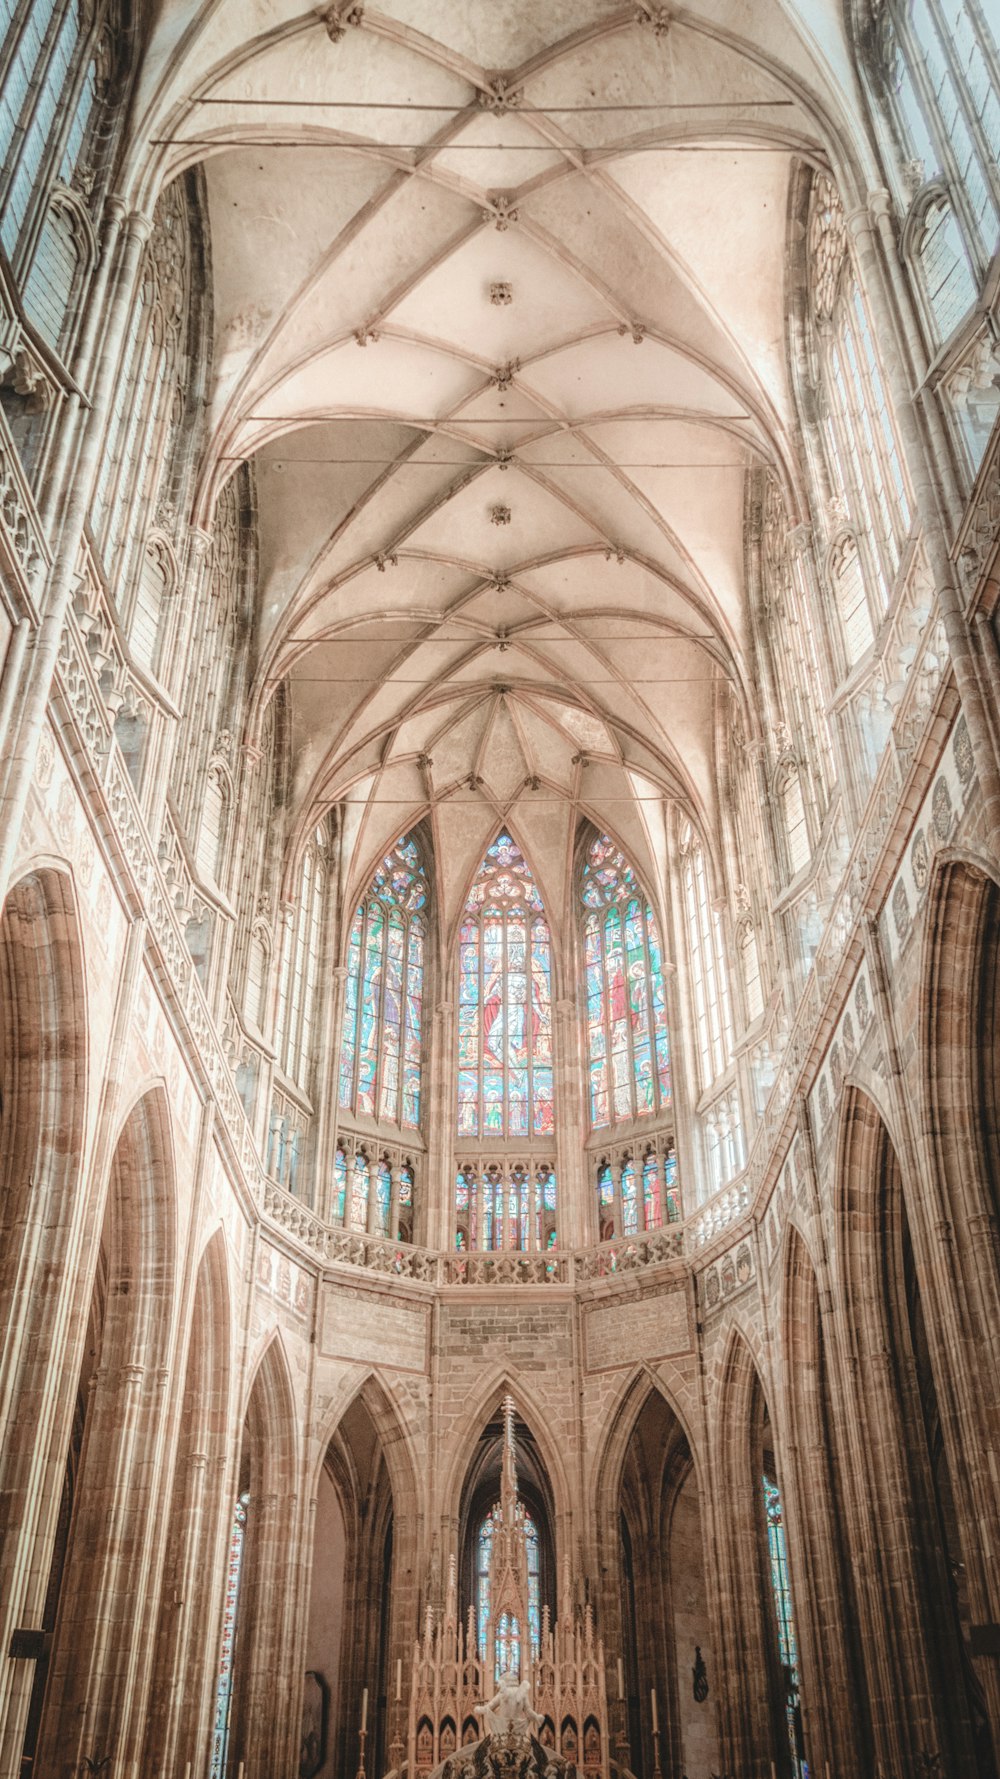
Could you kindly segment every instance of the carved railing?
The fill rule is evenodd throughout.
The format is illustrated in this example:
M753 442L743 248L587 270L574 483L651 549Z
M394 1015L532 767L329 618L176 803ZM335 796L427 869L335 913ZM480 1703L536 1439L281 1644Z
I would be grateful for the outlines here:
M16 447L11 436L5 417L0 414L0 528L11 564L20 575L22 596L31 604L36 580L50 563L50 554L31 494L24 477Z
M443 1255L443 1282L450 1284L482 1285L563 1284L571 1282L573 1255L554 1249L546 1251L472 1251Z
M441 1282L441 1255L436 1252L386 1238L335 1228L326 1228L326 1256L330 1262L350 1265L382 1276L436 1285Z
M573 1256L573 1281L580 1282L632 1272L680 1258L684 1251L684 1232L680 1226L669 1226L578 1251Z

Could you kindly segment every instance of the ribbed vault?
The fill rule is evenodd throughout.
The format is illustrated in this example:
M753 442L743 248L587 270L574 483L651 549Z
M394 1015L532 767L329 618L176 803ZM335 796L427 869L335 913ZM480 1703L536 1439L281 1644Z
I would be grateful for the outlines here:
M429 815L455 895L499 820L517 819L557 913L578 812L617 833L651 883L659 877L663 796L679 799L711 832L716 818L713 724L718 683L729 678L749 701L742 539L745 473L758 460L775 465L794 516L799 507L785 346L787 198L792 163L830 153L844 104L837 81L846 57L834 6L754 5L750 39L745 6L704 1L674 14L647 1L403 0L298 13L280 1L265 8L164 5L147 61L139 109L155 154L137 182L204 162L211 232L216 332L210 442L200 496L203 516L238 461L254 461L260 534L258 714L283 682L290 712L295 806L300 830L334 800L352 809L358 874L392 836Z

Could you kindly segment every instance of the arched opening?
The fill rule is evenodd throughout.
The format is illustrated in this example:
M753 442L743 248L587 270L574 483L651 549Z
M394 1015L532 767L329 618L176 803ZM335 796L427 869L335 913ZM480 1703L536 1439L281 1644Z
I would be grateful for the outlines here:
M988 1702L971 1657L971 1627L963 1545L954 1482L928 1340L923 1289L898 1157L875 1105L858 1091L848 1104L843 1132L841 1221L847 1305L858 1353L858 1398L851 1417L862 1438L852 1457L853 1471L881 1553L878 1637L887 1637L895 1674L887 1678L873 1661L869 1678L878 1743L878 1721L884 1722L885 1746L876 1752L886 1763L903 1764L939 1757L944 1766L994 1779L996 1770L988 1727Z
M486 1658L486 1621L492 1605L489 1596L489 1555L494 1519L499 1509L505 1428L504 1405L500 1400L481 1432L466 1474L459 1509L459 1607L463 1623L473 1614L480 1659ZM519 1671L524 1672L528 1647L534 1660L538 1654L543 1607L554 1621L556 1613L556 1579L553 1494L547 1470L532 1430L515 1411L512 1419L518 1496L524 1507L528 1532L529 1624L519 1630L525 1645ZM501 1649L497 1647L496 1662L501 1663Z
M72 1506L64 1564L50 1572L49 1589L59 1599L35 1759L37 1772L65 1771L65 1763L95 1758L92 1751L116 1746L132 1759L150 1676L143 1628L156 1596L158 1570L149 1553L161 1547L153 1532L158 1510L156 1461L173 1289L173 1179L167 1109L162 1091L153 1088L134 1106L118 1139L112 1162L79 1393L83 1408L78 1461L71 1441Z
M705 1559L705 1528L697 1471L688 1438L676 1414L658 1390L647 1387L637 1410L634 1394L629 1396L610 1437L598 1499L606 1589L602 1617L608 1661L608 1693L612 1701L612 1734L626 1734L629 1768L642 1779L654 1772L652 1693L656 1692L660 1769L665 1772L712 1772L720 1766L716 1702L720 1682L710 1621Z
M409 1695L408 1661L396 1669L409 1642L401 1642L395 1628L401 1619L396 1597L397 1554L405 1538L406 1514L398 1528L391 1464L387 1457L381 1413L362 1391L345 1411L328 1445L317 1488L312 1577L305 1655L306 1677L302 1732L302 1769L315 1779L357 1770L363 1699L367 1691L366 1760L370 1772L384 1773L391 1765L390 1748L397 1735L407 1735L403 1711Z
M206 1625L214 1623L219 1593L218 1479L225 1474L230 1392L230 1299L224 1235L220 1231L211 1239L199 1266L185 1366L180 1446L177 1453L170 1501L164 1512L165 1556L145 1740L146 1757L151 1767L157 1757L167 1771L195 1753L203 1766L216 1677L199 1659Z
M298 1732L299 1676L294 1672L297 1526L299 1517L296 1415L293 1393L282 1348L276 1338L270 1342L258 1366L247 1403L234 1500L226 1505L228 1548L227 1588L221 1632L221 1653L210 1770L213 1778L237 1773L240 1760L267 1772L282 1772L290 1763Z
M849 1512L835 1427L829 1353L816 1273L805 1242L793 1226L788 1241L785 1264L783 1354L789 1427L788 1487L795 1503L804 1583L798 1625L808 1679L802 1706L809 1745L830 1751L830 1768L849 1777L869 1773L873 1767L871 1732L864 1678L857 1602L849 1545Z
M64 1313L73 1282L67 1263L74 1235L88 1210L77 1191L84 1138L87 1044L82 958L70 880L48 869L27 874L9 891L0 925L0 1381L6 1421L0 1459L0 1489L7 1531L0 1547L0 1621L5 1652L20 1627L39 1627L29 1658L13 1665L8 1711L11 1739L32 1765L47 1669L46 1648L54 1626L80 1432L74 1381L65 1377L66 1340L80 1340L80 1315L72 1316L67 1330Z
M744 1340L734 1336L727 1355L715 1415L721 1652L719 1661L725 1676L721 1710L723 1768L767 1779L773 1767L783 1779L800 1779L805 1773L797 1660L797 1636L784 1497L784 1479L779 1475L774 1429L758 1369Z

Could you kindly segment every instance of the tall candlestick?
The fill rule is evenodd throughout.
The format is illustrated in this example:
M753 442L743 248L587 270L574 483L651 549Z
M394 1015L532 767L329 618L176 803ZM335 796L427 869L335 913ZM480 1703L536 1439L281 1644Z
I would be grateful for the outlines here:
M624 1679L622 1658L618 1657L617 1663L618 1698L623 1701L625 1696L624 1687Z
M397 1703L401 1701L402 1681L402 1665L401 1658L397 1658L396 1669L396 1680L395 1699Z
M655 1687L651 1689L652 1726L654 1735L658 1733L658 1718L656 1692Z
M366 1731L367 1722L368 1700L368 1690L366 1686L363 1691L362 1702L361 1724L360 1727L362 1732Z

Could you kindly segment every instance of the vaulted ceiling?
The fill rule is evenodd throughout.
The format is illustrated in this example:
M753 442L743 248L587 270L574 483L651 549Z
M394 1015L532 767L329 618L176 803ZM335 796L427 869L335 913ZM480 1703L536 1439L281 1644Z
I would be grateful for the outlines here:
M237 462L254 460L261 544L259 704L284 680L290 709L296 807L305 822L334 801L346 803L359 873L394 835L424 815L434 829L441 891L454 899L502 818L527 848L555 919L568 888L572 837L582 812L618 834L655 892L662 867L664 793L716 826L713 721L719 682L731 679L752 707L743 574L744 482L754 461L773 463L797 508L794 421L786 371L784 275L791 165L826 154L851 100L835 0L705 0L671 13L647 0L397 0L298 13L284 0L166 1L150 38L138 112L135 179L149 191L184 167L205 162L216 329L210 441L201 488L202 518Z

